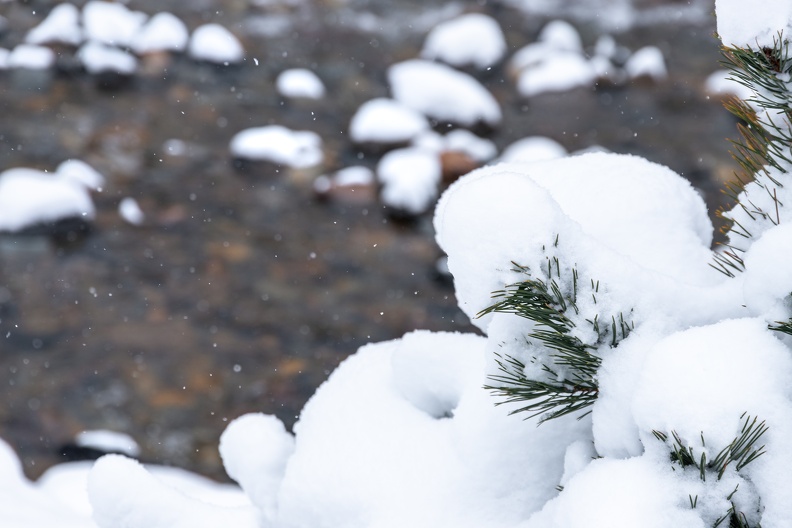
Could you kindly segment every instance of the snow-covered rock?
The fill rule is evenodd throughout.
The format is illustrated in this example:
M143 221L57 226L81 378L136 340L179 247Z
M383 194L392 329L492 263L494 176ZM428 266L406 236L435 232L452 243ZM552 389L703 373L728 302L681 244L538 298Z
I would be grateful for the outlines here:
M427 36L421 52L421 57L427 59L437 59L456 67L473 66L479 69L483 69L493 66L504 56L507 47L505 38L499 25L494 19L486 15L477 13L462 15L453 19L439 24L432 29Z
M30 44L62 43L72 45L79 45L82 41L83 37L80 22L80 12L73 4L67 3L60 3L54 7L43 21L29 31L25 37L25 41Z
M664 80L667 76L667 71L663 54L661 50L655 46L646 46L634 52L626 62L624 68L630 78L646 77L655 80Z
M130 10L123 3L109 2L101 0L91 0L84 5L82 13L82 20L85 39L91 41L96 41L104 44L123 47L131 44L135 36L148 18L145 13Z
M243 159L268 161L289 166L295 168L304 168L316 166L322 162L323 158L322 143L321 139L316 133L309 131L294 131L279 125L271 125L246 129L236 134L230 142L230 149L232 156Z
M101 43L97 41L89 41L78 50L77 56L87 72L93 74L98 74L109 72L125 75L130 75L134 74L137 68L137 59L131 54L119 48Z
M74 178L72 174L57 172L53 174L29 168L13 168L0 173L0 231L8 231L15 232L40 223L54 222L61 219L74 217L91 221L96 213L87 186Z
M185 50L189 37L188 29L182 20L168 12L160 12L151 17L134 36L131 42L131 49L138 54L142 54L160 51L171 51L180 52Z
M145 215L136 200L130 197L124 197L119 203L118 210L119 214L124 220L133 225L141 225L145 219Z
M518 162L524 163L549 160L563 157L568 154L567 150L559 143L549 138L541 136L531 136L515 141L504 149L498 161L511 163Z
M194 59L220 64L231 64L241 62L244 58L244 49L241 43L234 34L224 27L214 22L197 27L191 35L188 46L188 55Z
M497 126L502 118L501 108L490 92L471 76L447 66L422 60L409 60L392 66L388 70L388 79L394 99L411 108L439 121L453 122L468 127L481 123L493 127Z
M705 88L706 92L712 95L733 95L744 101L755 96L755 94L751 89L735 80L729 70L722 69L714 72L707 77L705 83Z
M35 70L46 70L53 66L56 58L54 53L50 48L43 46L28 44L19 44L9 53L7 62L8 67Z
M79 433L75 438L75 443L77 446L95 449L107 453L117 453L126 455L130 457L136 457L140 455L140 448L136 441L128 434L107 430L87 430Z
M296 68L282 71L276 79L276 86L280 94L285 97L294 98L321 99L325 96L325 87L322 81L313 71L302 68Z
M368 101L360 106L350 121L349 133L352 140L357 143L371 143L394 144L406 142L430 127L425 115L393 99L378 98Z
M545 25L540 32L537 38L537 42L541 43L553 49L560 51L574 52L582 54L583 48L581 38L577 30L568 22L561 20L554 20Z
M387 205L395 209L415 215L425 212L434 204L442 174L439 156L434 152L412 147L392 151L385 154L378 164L376 171L378 179L382 183L381 200Z
M580 54L571 52L556 52L545 56L544 60L532 66L525 68L519 76L516 87L522 96L531 97L547 92L554 92L567 91L575 88L591 86L597 77L598 73L592 65L590 61Z

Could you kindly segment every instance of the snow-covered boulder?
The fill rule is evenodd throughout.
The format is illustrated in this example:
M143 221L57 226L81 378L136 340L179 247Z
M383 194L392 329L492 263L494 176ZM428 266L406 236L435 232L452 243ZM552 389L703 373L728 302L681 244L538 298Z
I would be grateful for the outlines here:
M309 131L294 131L279 125L266 126L249 128L239 132L232 139L229 147L233 157L241 159L267 161L274 163L286 165L293 168L306 168L316 166L323 161L322 140L316 133Z
M499 24L492 18L486 15L477 13L463 15L435 26L426 37L421 53L422 58L442 61L456 67L472 66L479 69L485 69L494 65L499 62L506 52L507 47L505 38Z
M185 50L189 37L189 32L183 21L171 13L167 12L160 12L151 17L134 36L131 43L131 48L135 53L140 54L162 51L171 51L180 52Z
M48 69L54 65L56 58L54 52L48 47L30 44L21 44L12 49L8 57L7 62L8 68L16 68L34 70L44 70Z
M285 97L293 98L320 99L324 97L326 92L324 84L318 76L313 71L302 68L287 69L279 74L276 80L276 86L280 94Z
M661 50L655 46L646 46L634 52L627 61L624 66L625 71L630 78L646 78L657 81L667 78L667 70L663 54Z
M57 5L52 9L44 20L28 32L25 38L26 43L33 44L39 44L60 43L78 46L82 41L83 37L82 30L80 23L80 12L73 4L67 3L62 3Z
M85 176L86 172L81 167L82 161L77 163L63 165L54 174L30 168L13 168L0 173L0 231L16 232L38 224L49 223L68 218L76 218L86 221L94 219L95 209L88 190L96 187L91 183L96 183L92 176Z
M215 23L209 23L198 27L193 32L190 38L187 51L190 57L194 59L220 64L232 64L241 62L244 58L244 49L239 39L225 27Z
M422 60L409 60L392 66L388 70L388 79L394 99L411 108L429 117L442 122L450 122L469 127L481 124L495 128L503 118L500 107L490 92L471 76L444 65Z
M397 144L407 142L422 132L429 129L429 123L425 116L419 112L393 99L378 98L368 101L360 106L353 116L350 122L349 132L352 140L357 143Z
M123 3L109 2L101 0L91 0L84 5L82 13L82 20L85 39L91 41L96 41L107 45L123 47L131 44L135 36L148 18L145 13L130 10Z
M549 138L541 136L531 136L516 141L507 146L501 154L499 161L511 163L520 162L524 163L549 160L563 157L568 154L567 150L559 143Z
M397 210L414 215L426 212L435 202L442 173L439 156L434 152L418 148L405 148L392 151L385 154L378 164L376 172L378 179L382 185L381 198L385 204Z
M137 59L131 54L119 48L101 43L97 41L89 41L80 48L77 53L78 58L87 72L93 74L112 73L129 76L134 74L137 68Z

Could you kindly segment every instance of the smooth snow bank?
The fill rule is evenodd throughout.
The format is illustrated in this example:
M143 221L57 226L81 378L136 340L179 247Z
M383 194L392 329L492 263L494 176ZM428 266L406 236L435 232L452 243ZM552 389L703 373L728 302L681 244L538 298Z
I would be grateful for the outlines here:
M457 67L473 66L479 69L485 69L494 65L503 57L506 52L507 47L505 38L501 29L497 22L489 16L477 13L462 15L453 19L439 24L432 29L427 36L420 56L425 59L436 59Z
M188 55L194 59L220 64L231 64L241 62L244 58L244 49L240 41L226 28L218 24L211 23L200 26L194 30L188 44Z
M502 118L500 107L494 97L475 79L471 76L445 65L422 60L409 60L389 67L387 75L394 99L411 108L433 119L450 122L469 127L481 123L491 126L499 124Z
M723 44L727 46L744 46L759 50L763 47L772 47L780 31L787 39L792 31L792 3L786 0L764 0L760 6L748 0L716 0L717 22L717 32Z
M51 222L66 218L75 217L91 221L94 217L95 211L88 189L95 189L101 185L101 176L81 161L73 160L61 165L54 174L30 168L13 168L0 173L0 231L18 231L36 224Z
M322 144L321 138L315 133L310 131L294 131L278 125L271 125L246 129L236 134L230 142L230 149L232 156L243 159L268 161L289 166L295 168L305 168L315 166L321 163L323 159Z
M360 106L351 119L349 130L351 139L357 143L389 143L394 144L408 141L420 133L429 129L429 122L423 114L393 99L379 98L368 101Z
M313 71L302 68L296 68L283 71L278 76L276 80L276 86L280 94L285 97L296 98L321 99L325 96L325 87L322 81Z

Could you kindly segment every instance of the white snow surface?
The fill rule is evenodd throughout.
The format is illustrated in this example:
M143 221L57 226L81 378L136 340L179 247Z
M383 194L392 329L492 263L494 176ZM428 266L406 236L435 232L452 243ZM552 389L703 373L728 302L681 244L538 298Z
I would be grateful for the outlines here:
M455 123L464 126L473 126L480 122L492 126L499 124L502 118L500 106L490 92L471 76L445 65L423 60L413 59L393 65L388 69L387 76L394 99L411 108L433 119Z
M782 31L786 38L792 30L792 4L787 0L763 0L761 7L749 0L716 0L717 22L717 32L723 44L727 46L745 46L760 49L764 47L773 47L774 41Z
M106 452L114 452L126 455L132 457L137 457L140 453L140 448L136 441L130 436L124 433L101 429L103 430L91 430L83 431L75 437L75 444L82 447L87 447L97 449Z
M136 200L131 197L124 197L119 203L118 210L120 215L124 220L133 225L141 225L145 219L145 215Z
M599 74L592 63L579 53L563 51L548 51L544 56L542 61L527 67L520 73L517 83L517 88L520 94L526 97L531 97L547 92L554 92L567 91L579 87L590 87Z
M75 5L68 3L61 3L54 7L43 21L29 31L24 40L30 44L65 43L63 44L77 45L81 43L83 38L82 29L80 23L80 13Z
M236 36L223 26L215 23L208 23L200 26L194 30L188 44L188 55L194 59L221 64L231 64L241 62L244 58L244 48Z
M270 161L274 163L286 165L293 168L304 168L316 166L322 162L323 158L322 143L321 139L316 133L309 131L294 131L279 125L260 126L242 130L231 139L230 150L233 156L244 159Z
M382 184L381 198L386 205L413 214L419 214L425 212L434 204L442 174L441 164L438 154L430 150L414 147L408 147L391 151L385 154L377 165L376 171L378 179Z
M325 87L322 81L313 71L303 68L294 68L283 71L279 74L276 80L276 86L280 94L285 97L296 98L321 99L325 96Z
M131 44L135 36L149 17L144 13L130 10L123 3L109 2L101 0L91 0L84 5L82 13L82 20L85 39L99 42L108 45L124 47Z
M48 47L30 44L20 44L11 50L7 60L8 67L35 70L45 70L51 67L55 62L56 57L53 51Z
M456 67L473 66L479 69L485 69L494 65L505 55L507 48L505 37L497 21L486 15L478 13L469 13L439 24L432 29L427 36L421 52L421 57L425 59L434 59L442 61Z
M77 52L77 56L87 71L92 74L99 74L105 72L112 72L125 75L133 75L137 68L137 59L131 54L119 48L96 41L91 40L84 44Z
M568 154L567 150L558 142L549 138L541 136L531 136L516 141L506 147L501 154L499 161L511 163L516 162L521 162L525 163L529 162L544 161L563 157Z
M655 46L646 46L634 52L626 62L624 68L630 78L647 77L656 80L661 80L667 78L667 71L663 54L661 50Z
M55 174L29 168L16 168L8 169L0 173L0 231L16 232L39 223L51 222L70 217L77 217L89 220L93 219L95 212L94 206L89 193L89 189L96 189L101 183L101 176L83 162L77 160L60 165Z
M358 143L402 143L410 140L420 133L429 129L429 123L425 116L419 112L395 100L386 98L376 98L363 103L354 114L350 122L349 131L351 139Z
M133 37L131 44L131 48L135 53L142 54L161 51L171 51L180 52L185 50L189 37L189 32L183 21L171 13L167 12L159 12L150 18Z
M201 497L121 455L100 458L86 478L92 521L83 497L52 476L35 485L23 478L19 461L5 444L0 443L0 489L10 501L0 512L0 525L15 528L52 525L85 528L198 528L218 526L297 528L479 527L510 528L649 528L710 527L734 505L753 526L785 528L792 517L789 476L792 460L792 360L789 341L768 329L768 324L790 315L791 271L777 264L792 258L792 232L787 223L764 229L745 254L746 273L730 280L710 268L712 227L699 194L682 178L666 168L632 156L593 153L534 163L505 163L480 169L458 180L442 195L434 216L438 243L447 253L459 304L485 335L415 331L393 341L367 345L343 362L307 403L291 435L274 416L251 414L232 422L221 438L220 451L229 475L239 483L250 502L233 492L220 501L213 492ZM519 404L496 406L484 385L498 369L496 352L525 362L524 375L540 378L547 351L525 337L537 328L528 320L506 312L475 319L477 312L493 303L489 293L526 277L511 270L515 263L526 267L533 278L557 279L562 288L569 287L573 268L577 270L576 310L566 312L577 324L570 334L588 343L593 335L584 320L626 317L634 330L616 346L598 342L598 398L582 420L573 415L546 421L509 415ZM742 469L730 463L719 480L712 469L704 481L696 469L671 462L672 445L655 434L675 435L697 457L714 458L754 416L767 424L764 454ZM391 152L394 167L411 156L437 156L434 152L414 148Z

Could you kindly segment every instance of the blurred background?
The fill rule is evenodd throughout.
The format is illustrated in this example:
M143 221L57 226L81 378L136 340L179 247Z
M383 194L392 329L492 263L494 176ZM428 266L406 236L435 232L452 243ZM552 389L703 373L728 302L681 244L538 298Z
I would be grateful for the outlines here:
M396 338L413 329L474 331L456 306L451 279L444 273L431 222L431 210L411 215L382 203L375 180L350 189L317 187L316 179L353 165L375 169L387 146L357 145L349 138L349 121L364 101L389 95L387 67L419 56L428 33L440 23L470 12L483 13L498 21L508 44L507 56L487 70L470 72L495 96L504 114L501 124L479 132L500 151L523 137L549 137L571 152L594 148L641 155L683 174L701 192L712 211L724 203L720 190L733 169L726 137L735 137L735 124L708 76L721 68L712 1L634 0L482 0L460 1L420 0L130 0L122 5L150 16L167 11L177 16L190 31L209 22L226 27L244 47L244 59L221 65L180 52L139 53L134 71L89 73L76 54L78 44L46 43L54 59L42 67L8 60L0 73L0 171L20 166L52 171L65 159L82 159L105 177L101 190L91 194L97 212L93 220L67 219L0 235L0 435L18 451L30 478L74 452L74 436L85 430L105 429L129 434L142 447L142 460L179 466L223 479L217 439L229 420L252 410L276 414L291 428L306 400L344 358L366 343ZM547 22L563 18L578 31L586 58L609 46L618 75L603 75L584 86L527 96L518 90L513 54L538 39ZM323 162L310 168L238 159L228 150L232 136L245 128L276 124L317 133L322 139ZM0 46L12 53L60 2L43 1L0 1ZM289 68L309 68L323 82L326 92L321 98L292 97L275 87L278 75ZM665 74L654 69L625 76L621 69L632 53L648 45L660 49ZM445 185L457 174L484 162L467 156L458 167L446 167ZM130 197L140 209L133 215L118 206Z

